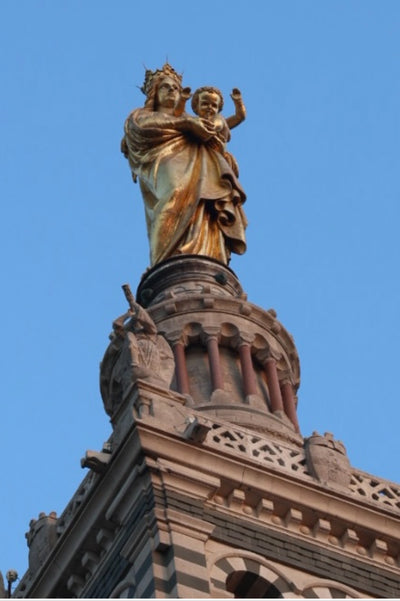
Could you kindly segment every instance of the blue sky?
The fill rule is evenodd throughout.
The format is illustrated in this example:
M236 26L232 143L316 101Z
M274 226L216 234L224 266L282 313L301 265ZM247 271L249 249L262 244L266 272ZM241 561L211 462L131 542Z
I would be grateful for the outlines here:
M31 519L41 511L61 513L84 475L79 462L87 449L99 449L112 431L103 409L98 384L99 363L106 348L112 320L127 309L120 285L128 281L134 291L149 262L143 209L138 186L133 185L125 158L118 152L124 119L133 108L142 105L143 64L155 70L168 59L192 89L204 85L218 85L225 97L225 115L233 110L229 94L233 87L241 88L249 115L245 123L233 131L230 149L239 162L242 184L247 193L248 251L243 257L234 256L231 264L253 304L275 309L281 322L293 334L301 360L302 382L299 392L299 420L303 435L329 431L344 442L353 466L399 483L399 353L400 341L399 220L400 80L399 75L400 3L395 1L343 0L274 0L186 3L177 1L148 3L96 0L4 0L0 3L1 127L1 193L3 212L1 227L2 291L0 305L3 318L1 454L2 460L0 570L17 569L22 577L27 567L28 551L24 537Z

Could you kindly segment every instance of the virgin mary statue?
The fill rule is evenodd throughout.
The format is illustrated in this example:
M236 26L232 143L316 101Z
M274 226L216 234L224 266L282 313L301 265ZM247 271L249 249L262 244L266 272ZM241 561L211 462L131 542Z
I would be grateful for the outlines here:
M146 96L144 107L135 110L126 118L121 148L129 163L134 181L139 181L144 203L152 266L172 256L182 254L201 255L213 258L227 265L230 259L231 252L242 254L246 251L245 234L246 220L242 207L246 196L234 172L215 142L216 132L212 121L187 114L184 110L185 97L189 96L187 87L182 91L182 79L168 63L160 71L147 71L142 89Z

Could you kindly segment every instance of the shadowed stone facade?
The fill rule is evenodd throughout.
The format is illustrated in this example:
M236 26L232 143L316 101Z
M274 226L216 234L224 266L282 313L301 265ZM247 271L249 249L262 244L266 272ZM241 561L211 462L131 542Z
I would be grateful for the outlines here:
M292 337L279 322L273 310L266 311L249 303L233 271L217 262L203 257L177 256L157 265L144 275L137 291L142 323L150 324L146 335L134 311L116 325L101 367L101 393L114 430L101 451L88 451L82 462L88 473L61 516L41 514L29 530L30 567L13 595L19 597L247 598L399 597L400 487L351 467L343 444L328 433L303 439L297 420L297 392L300 382L299 360Z

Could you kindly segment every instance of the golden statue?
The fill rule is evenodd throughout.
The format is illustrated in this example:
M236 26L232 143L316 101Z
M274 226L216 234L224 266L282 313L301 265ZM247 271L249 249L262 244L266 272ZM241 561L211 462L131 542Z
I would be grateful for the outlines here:
M245 117L245 111L239 90L234 89L231 96L235 105L235 115L226 119L220 115L223 105L222 93L214 87L199 88L193 96L192 107L197 116L192 116L185 112L185 103L190 96L190 88L182 88L182 79L168 63L163 68L154 72L147 70L142 90L147 97L143 108L136 109L127 118L124 129L125 135L121 144L121 150L129 161L134 181L138 179L144 200L147 228L151 252L151 266L174 255L185 254L205 255L228 265L231 253L243 254L246 250L245 235L246 220L242 207L246 197L238 179L238 168L235 160L225 147L230 138L230 129L242 122Z

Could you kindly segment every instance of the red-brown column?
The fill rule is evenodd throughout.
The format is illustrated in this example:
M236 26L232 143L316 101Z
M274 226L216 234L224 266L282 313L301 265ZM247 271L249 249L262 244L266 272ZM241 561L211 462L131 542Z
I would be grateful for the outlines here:
M297 415L294 392L292 384L286 380L281 384L281 388L283 404L284 410L286 414L295 427L296 432L300 432Z
M271 407L272 412L279 411L283 411L283 404L282 397L280 389L276 363L274 358L270 357L264 363L269 393L270 397Z
M241 367L243 383L244 392L246 397L250 395L257 394L256 380L252 361L250 344L246 342L242 342L239 347L239 355Z
M211 379L212 389L213 391L218 389L223 390L224 386L221 368L219 350L218 344L218 340L216 336L207 336L207 347L209 363Z
M175 360L175 372L176 374L178 391L182 394L190 394L189 386L189 382L186 364L185 349L183 342L179 341L173 345L173 349Z

